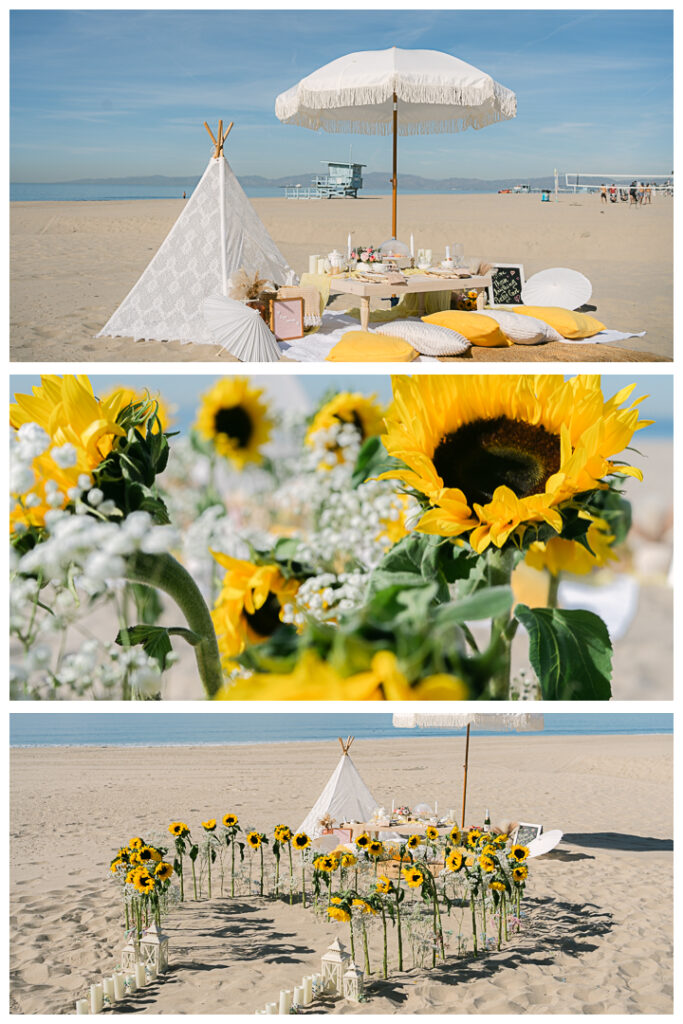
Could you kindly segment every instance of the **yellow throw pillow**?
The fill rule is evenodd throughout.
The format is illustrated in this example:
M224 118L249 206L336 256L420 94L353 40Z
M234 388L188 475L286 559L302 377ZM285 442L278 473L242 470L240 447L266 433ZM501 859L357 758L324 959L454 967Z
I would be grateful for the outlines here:
M513 344L502 332L497 322L492 318L482 314L455 310L445 310L422 317L424 322L445 327L457 332L476 346L485 347L508 347Z
M400 338L377 334L360 330L352 330L343 335L342 339L332 348L325 361L354 362L407 362L415 360L419 353L409 344Z
M517 313L537 318L557 330L564 338L580 340L594 335L605 329L605 325L590 315L558 307L550 307L517 305L508 308Z

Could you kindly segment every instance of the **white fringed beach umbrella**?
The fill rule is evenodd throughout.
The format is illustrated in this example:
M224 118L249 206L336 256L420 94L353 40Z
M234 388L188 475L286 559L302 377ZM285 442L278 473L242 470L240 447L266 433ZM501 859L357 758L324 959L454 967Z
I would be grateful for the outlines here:
M396 728L446 728L451 729L466 728L466 735L462 811L461 828L465 823L465 814L470 733L471 727L499 731L541 731L544 726L544 718L542 714L519 713L465 713L441 714L437 713L409 714L393 714L392 723Z
M397 135L453 133L470 128L477 129L516 116L516 97L513 92L496 82L486 73L450 54L431 50L406 50L393 47L386 50L354 52L341 57L320 68L276 98L275 115L285 123L336 133L393 135L392 210L392 237L397 238Z

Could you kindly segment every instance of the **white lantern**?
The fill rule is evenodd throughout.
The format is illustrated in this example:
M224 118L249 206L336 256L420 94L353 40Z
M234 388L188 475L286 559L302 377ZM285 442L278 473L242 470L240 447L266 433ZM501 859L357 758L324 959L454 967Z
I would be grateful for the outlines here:
M154 921L144 933L140 941L140 958L142 963L154 967L157 974L165 972L168 967L168 955L169 939L157 929L156 923Z
M343 995L345 999L355 1002L361 1002L364 991L364 972L356 963L352 961L346 970L343 977Z
M350 960L350 956L343 943L337 937L321 958L322 980L322 991L327 992L332 992L343 995L343 978L344 972Z
M136 964L139 959L139 954L136 942L131 937L121 950L121 968L123 972L134 970Z

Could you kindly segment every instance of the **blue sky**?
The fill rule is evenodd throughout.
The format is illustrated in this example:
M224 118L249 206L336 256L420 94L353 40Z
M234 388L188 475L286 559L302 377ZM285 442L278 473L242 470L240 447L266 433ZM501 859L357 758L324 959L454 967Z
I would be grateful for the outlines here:
M390 168L390 141L384 137L331 135L280 124L274 114L274 98L311 71L347 52L392 47L446 50L482 69L518 94L518 118L458 135L419 136L399 140L399 169L424 176L532 177L567 171L656 175L672 171L672 15L670 11L504 11L119 11L14 11L11 16L11 181L29 182L157 174L194 176L202 172L211 150L201 122L216 125L219 118L236 121L227 155L237 174L289 175L315 170L320 160L347 159L351 143L355 159L380 172Z

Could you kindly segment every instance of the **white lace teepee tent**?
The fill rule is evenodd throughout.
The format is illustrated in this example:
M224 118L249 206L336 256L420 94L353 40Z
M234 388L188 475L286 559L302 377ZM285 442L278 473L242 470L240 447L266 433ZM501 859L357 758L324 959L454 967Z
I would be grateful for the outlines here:
M350 736L346 741L339 739L343 752L339 763L312 809L297 831L304 832L314 840L324 832L320 820L327 815L338 824L344 821L368 821L378 805L362 779L348 752L353 740Z
M295 275L278 249L237 180L223 153L223 146L233 123L224 131L220 121L217 140L206 122L206 128L214 144L214 152L202 177L169 234L136 284L97 336L128 337L139 339L221 344L203 318L203 303L211 294L227 294L229 276L240 268L269 280L278 285L294 283Z

